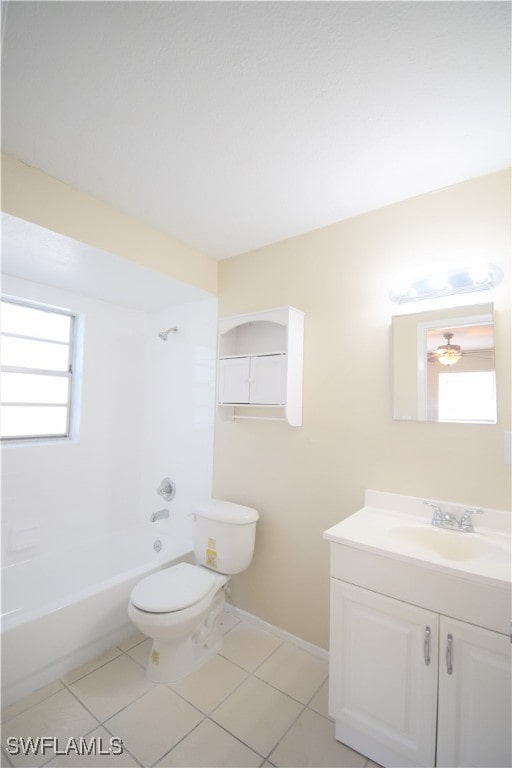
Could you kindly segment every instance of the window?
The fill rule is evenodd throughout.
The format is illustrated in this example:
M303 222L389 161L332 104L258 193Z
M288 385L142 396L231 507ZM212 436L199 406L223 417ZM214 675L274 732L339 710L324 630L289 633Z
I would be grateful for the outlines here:
M72 365L75 316L68 311L38 304L32 304L12 298L1 297L1 407L0 430L2 441L39 438L60 438L69 436L71 419Z
M439 375L439 421L451 421L496 423L497 418L496 403L496 391L495 370L490 371L452 372Z

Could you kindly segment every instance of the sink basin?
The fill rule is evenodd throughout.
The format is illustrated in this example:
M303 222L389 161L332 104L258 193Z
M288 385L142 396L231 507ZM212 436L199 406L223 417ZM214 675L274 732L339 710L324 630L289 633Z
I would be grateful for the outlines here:
M459 531L431 526L432 511L426 508L423 499L384 492L366 491L365 506L324 532L324 537L332 543L341 545L337 573L346 574L353 557L360 560L360 568L381 574L379 578L393 578L390 563L396 564L397 573L404 572L412 565L429 574L433 582L441 584L446 575L457 575L457 583L471 583L476 591L484 584L483 595L488 587L502 589L509 616L512 539L510 533L511 515L509 510L484 509L485 515L478 518L476 531L472 532ZM467 504L438 501L441 509L460 519L468 508ZM459 610L459 600L455 600L453 591L446 599L452 601L451 610ZM500 613L500 632L509 632L509 626ZM368 588L378 590L372 576L368 575ZM409 587L404 583L402 593L406 602ZM379 573L379 563L383 564Z
M471 560L505 554L505 550L496 543L476 534L456 531L428 526L405 526L390 528L389 535L398 542L405 543L431 552L446 560L459 561Z

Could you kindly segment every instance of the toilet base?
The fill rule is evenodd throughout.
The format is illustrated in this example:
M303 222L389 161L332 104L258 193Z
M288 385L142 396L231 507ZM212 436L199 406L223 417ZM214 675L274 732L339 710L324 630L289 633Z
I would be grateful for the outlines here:
M190 635L176 639L170 640L155 638L153 642L147 666L146 673L149 680L156 683L166 683L175 682L187 676L212 658L218 653L222 646L221 616L225 601L224 589L219 589L202 624Z

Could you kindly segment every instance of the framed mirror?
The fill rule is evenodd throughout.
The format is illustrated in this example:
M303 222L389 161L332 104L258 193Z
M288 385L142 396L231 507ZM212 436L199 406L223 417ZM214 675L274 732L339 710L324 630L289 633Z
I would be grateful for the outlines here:
M492 303L429 311L406 315L394 316L392 322L393 354L393 418L399 420L494 424L497 420L495 362L494 316Z

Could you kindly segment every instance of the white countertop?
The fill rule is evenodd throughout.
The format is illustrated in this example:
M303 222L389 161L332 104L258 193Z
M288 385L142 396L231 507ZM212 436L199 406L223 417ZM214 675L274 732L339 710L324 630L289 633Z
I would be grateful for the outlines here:
M324 532L324 538L330 541L393 558L417 563L425 567L503 588L510 588L511 578L511 546L510 525L511 513L506 511L485 509L483 515L474 516L475 533L462 532L431 526L432 510L420 498L367 490L364 507ZM429 499L438 504L443 512L448 511L459 516L471 506Z

